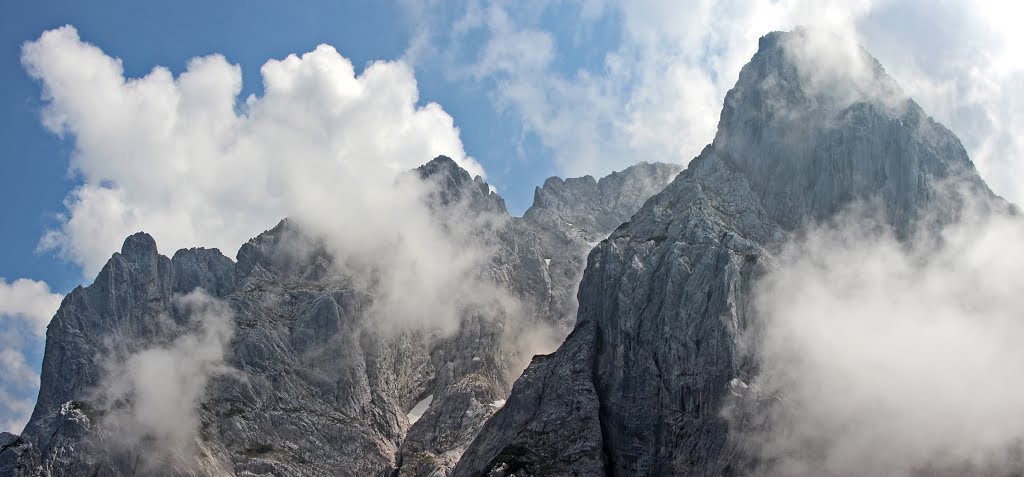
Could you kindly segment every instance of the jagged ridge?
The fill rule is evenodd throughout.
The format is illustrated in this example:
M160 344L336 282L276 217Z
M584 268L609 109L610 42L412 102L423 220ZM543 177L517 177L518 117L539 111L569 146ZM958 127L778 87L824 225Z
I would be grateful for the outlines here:
M77 288L68 295L48 329L39 399L28 426L20 437L5 435L0 454L0 475L193 475L362 475L447 473L510 387L520 368L520 350L510 344L508 334L516 330L500 316L466 316L454 335L437 337L425 332L382 333L364 319L373 296L338 273L330 253L292 221L286 220L240 247L234 262L215 249L178 250L171 259L159 254L154 239L144 232L128 237L90 286ZM105 412L93 389L101 380L103 360L171 342L189 329L188 317L174 306L174 300L198 287L231 305L235 328L227 363L233 371L212 377L198 413L201 426L195 458L147 463L145 448L112 449L108 444L117 440L116 431L105 428ZM537 323L570 323L575 311L574 293L590 243L611 232L588 222L574 225L558 216L575 210L572 204L560 204L557 212L535 203L530 214L546 216L547 222L508 217L503 200L478 177L474 178L442 155L413 172L435 186L429 201L444 216L445 208L460 207L460 212L497 217L480 236L496 249L486 276L524 302ZM616 204L594 223L620 223L680 170L675 166L641 164L618 174L620 185L602 191L616 196L603 202ZM410 427L405 413L428 394L435 400L420 420Z

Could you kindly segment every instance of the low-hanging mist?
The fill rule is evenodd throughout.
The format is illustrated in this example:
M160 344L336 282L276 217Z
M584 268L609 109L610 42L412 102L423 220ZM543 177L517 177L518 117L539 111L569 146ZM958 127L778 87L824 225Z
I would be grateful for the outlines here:
M937 232L922 230L909 240L898 240L885 223L863 208L855 208L827 224L812 227L784 248L771 271L759 282L754 302L760 325L757 347L763 374L752 384L763 405L756 420L765 428L747 437L761 449L771 475L914 475L918 472L984 473L1019 468L1024 426L1018 418L1024 398L1024 385L1015 377L1024 366L1024 322L1020 319L1024 306L1024 279L1018 271L1024 260L1024 223L1016 215L974 214Z
M470 209L463 203L448 204L442 209L433 209L431 198L442 186L433 178L422 179L413 173L390 176L382 172L380 182L372 185L365 182L365 178L353 175L341 178L347 191L345 205L328 212L322 206L338 195L337 184L316 184L296 190L289 200L298 205L292 217L303 231L312 235L331 257L334 271L356 282L357 286L374 294L369 319L383 330L426 328L448 333L455 329L468 309L498 306L512 298L487 279L485 271L493 252L486 242L487 233L506 217ZM297 182L304 174L316 174L314 170L294 170ZM291 240L297 247L307 243L302 240ZM297 249L298 256L308 252Z
M202 288L174 298L175 311L186 318L183 324L175 325L170 317L161 317L170 332L179 335L168 343L149 346L121 358L111 357L104 362L105 376L94 390L94 402L102 411L101 423L109 433L109 450L113 452L133 451L144 459L144 469L151 473L172 459L189 466L195 462L200 429L199 405L205 400L208 382L219 374L231 372L225 360L234 330L234 312L225 301L210 297Z

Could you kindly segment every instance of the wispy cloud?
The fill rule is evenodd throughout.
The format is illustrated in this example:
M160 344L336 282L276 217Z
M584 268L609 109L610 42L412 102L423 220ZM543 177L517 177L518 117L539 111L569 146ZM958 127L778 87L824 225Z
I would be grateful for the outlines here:
M194 461L200 423L198 408L205 396L208 382L216 375L231 372L225 361L234 328L234 312L226 302L212 298L201 289L176 297L173 301L177 312L187 317L185 326L171 343L151 345L123 357L114 356L102 364L105 369L104 377L94 390L95 400L103 411L103 424L109 436L107 443L113 451L133 450L143 458L146 471L153 472L173 458L187 464Z

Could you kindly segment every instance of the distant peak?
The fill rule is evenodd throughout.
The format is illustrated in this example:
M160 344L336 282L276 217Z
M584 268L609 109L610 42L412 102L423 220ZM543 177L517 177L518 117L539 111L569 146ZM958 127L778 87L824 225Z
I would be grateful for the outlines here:
M422 177L429 177L439 172L444 172L451 174L465 175L465 177L471 179L470 175L451 158L444 155L440 155L425 164L417 168Z

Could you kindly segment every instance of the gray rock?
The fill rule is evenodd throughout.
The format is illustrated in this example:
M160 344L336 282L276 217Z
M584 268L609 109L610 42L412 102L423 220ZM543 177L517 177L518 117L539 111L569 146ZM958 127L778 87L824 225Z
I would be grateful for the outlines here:
M487 433L476 439L456 468L486 470L488 476L575 475L600 475L606 467L597 393L594 387L596 366L597 327L593 321L580 322L555 354L537 356L516 383L508 402L487 424Z

